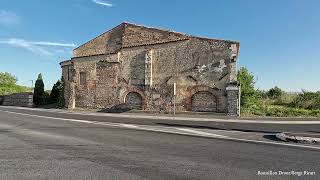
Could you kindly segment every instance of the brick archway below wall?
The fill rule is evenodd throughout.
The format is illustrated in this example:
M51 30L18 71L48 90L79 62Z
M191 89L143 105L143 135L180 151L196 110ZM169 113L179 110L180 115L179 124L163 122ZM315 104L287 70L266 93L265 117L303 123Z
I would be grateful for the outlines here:
M134 109L141 110L143 109L143 99L141 95L139 93L135 92L130 92L126 95L125 100L125 102L128 106L130 109Z
M140 96L141 98L141 108L140 105L139 105L139 109L144 110L146 109L146 97L143 91L135 87L129 87L125 89L124 88L124 92L123 90L121 94L120 92L120 103L128 104L126 103L129 101L134 101L135 97L138 101L137 103L136 101L136 105L138 105L140 101Z
M185 101L186 107L188 111L196 111L215 112L219 112L219 104L221 99L219 98L223 95L221 90L216 88L212 88L207 86L194 86L189 88L188 89L188 94ZM196 107L194 106L198 106L198 108Z
M192 111L201 112L217 112L217 104L216 97L211 93L207 91L200 91L192 95L191 100L191 109Z

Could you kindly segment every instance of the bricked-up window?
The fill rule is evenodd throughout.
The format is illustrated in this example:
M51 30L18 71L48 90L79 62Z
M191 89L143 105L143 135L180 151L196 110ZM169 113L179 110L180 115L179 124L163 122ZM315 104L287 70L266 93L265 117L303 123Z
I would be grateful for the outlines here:
M84 72L80 72L80 85L85 85L86 83L86 73Z
M67 71L67 80L70 81L71 77L70 79L71 75L71 68L72 67L68 66Z

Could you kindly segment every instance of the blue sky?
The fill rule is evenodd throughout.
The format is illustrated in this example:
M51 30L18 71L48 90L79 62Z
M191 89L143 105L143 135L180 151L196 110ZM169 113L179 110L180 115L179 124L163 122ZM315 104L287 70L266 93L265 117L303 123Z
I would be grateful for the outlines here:
M269 0L265 1L253 0L137 0L30 0L0 0L0 72L10 72L18 77L18 83L24 85L31 85L30 80L36 78L37 74L41 72L44 78L46 89L51 89L52 85L62 74L58 63L63 60L69 59L73 48L89 40L124 21L150 26L168 29L195 35L234 40L241 42L238 66L246 66L257 78L257 87L261 89L268 89L276 85L288 91L299 91L303 89L314 91L320 90L320 0Z

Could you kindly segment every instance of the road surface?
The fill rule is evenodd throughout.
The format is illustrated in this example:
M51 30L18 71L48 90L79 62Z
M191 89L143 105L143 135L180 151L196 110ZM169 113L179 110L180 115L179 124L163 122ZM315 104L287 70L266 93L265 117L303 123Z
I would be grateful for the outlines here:
M138 130L72 121L63 121L55 119L11 113L0 111L0 179L113 179L183 179L234 179L238 180L259 179L320 179L320 168L319 164L320 150L315 150L304 148L289 147L277 145L241 142L164 133ZM270 171L279 173L277 175L259 175L257 174ZM290 175L278 175L282 172L292 173ZM62 116L53 112L52 116ZM67 116L72 119L72 114ZM297 175L302 172L301 176Z

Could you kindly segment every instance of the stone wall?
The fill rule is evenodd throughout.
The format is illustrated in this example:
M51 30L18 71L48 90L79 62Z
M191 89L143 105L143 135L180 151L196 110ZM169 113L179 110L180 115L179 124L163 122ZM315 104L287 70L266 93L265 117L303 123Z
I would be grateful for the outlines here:
M227 106L228 111L228 115L233 116L240 116L240 98L239 100L240 92L240 88L236 85L234 85L230 84L226 89L227 91L228 107Z
M235 76L231 74L230 70L235 63L230 60L231 53L230 48L232 44L228 42L220 42L216 43L216 41L209 42L203 39L193 39L154 45L125 48L116 54L73 58L73 63L63 67L63 74L67 77L67 68L74 73L71 81L74 85L75 107L100 108L107 108L124 103L126 93L133 89L141 91L141 96L146 96L144 106L146 110L167 111L171 111L173 103L173 83L177 82L177 89L176 104L177 110L184 111L201 108L194 107L197 103L192 104L191 100L193 94L197 93L192 90L196 86L202 86L211 89L202 93L211 93L215 100L216 112L227 112L227 98L226 87L231 80L236 81ZM87 77L87 82L83 86L79 82L79 76L80 72L85 72ZM146 64L152 55L152 66ZM149 66L152 68L152 75L149 71ZM202 103L212 104L207 98L208 102ZM68 95L69 91L64 94Z
M33 93L17 93L13 94L4 96L3 100L3 104L1 105L10 106L17 106L28 107L32 107L33 105Z
M113 108L129 102L135 106L139 106L131 102L132 98L130 93L136 93L134 97L141 97L142 100L141 105L144 110L161 111L171 112L173 107L173 84L177 83L176 107L178 111L208 111L229 113L237 111L235 104L238 99L235 93L225 90L230 83L236 84L236 64L239 47L239 43L230 41L202 38L190 36L184 34L125 24L121 24L112 30L105 33L74 50L74 56L71 60L62 62L62 74L65 78L66 82L66 88L65 92L66 104L68 108L78 107L87 108ZM80 84L80 73L85 74L86 83ZM116 39L121 35L121 40Z

